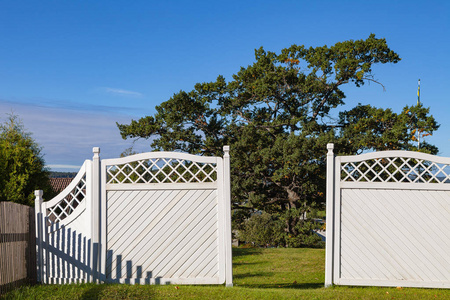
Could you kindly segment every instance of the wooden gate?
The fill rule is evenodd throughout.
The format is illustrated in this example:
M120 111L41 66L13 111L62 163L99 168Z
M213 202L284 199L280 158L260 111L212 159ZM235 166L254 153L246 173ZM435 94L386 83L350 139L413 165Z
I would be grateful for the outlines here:
M77 225L71 220L83 215L88 219L84 225L88 227L82 230L88 245L86 249L77 248L72 251L64 246L63 242L44 242L44 274L44 282L58 282L65 278L62 282L73 281L94 281L149 284L223 284L232 285L231 260L231 225L230 208L229 149L226 145L224 158L216 157L203 157L174 152L159 152L145 153L122 158L100 160L98 155L99 149L95 148L93 162L87 161L91 176L82 177L87 183L84 190L74 184L66 189L73 194L74 185L83 192L83 199L77 206L83 206L85 211L77 210L77 217L69 217L71 222L57 219L52 223L47 212L45 222L57 230L49 230L43 240L56 240L65 233L63 240L67 238L67 230L72 232L79 230L68 224ZM61 205L61 196L58 203L56 199L51 201L51 211L65 212L70 204ZM76 267L86 269L86 273L66 272ZM69 261L69 257L78 256L81 260ZM40 211L50 210L44 202Z
M450 288L450 158L443 158L422 153L405 151L385 151L353 156L334 156L332 152L333 145L329 144L327 162L327 228L326 251L326 286L333 284L344 285L365 285Z

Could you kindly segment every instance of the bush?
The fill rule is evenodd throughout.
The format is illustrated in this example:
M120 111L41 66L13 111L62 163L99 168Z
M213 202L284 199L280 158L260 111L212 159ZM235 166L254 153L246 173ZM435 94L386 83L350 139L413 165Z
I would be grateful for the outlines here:
M52 192L49 180L49 171L46 169L41 149L28 132L26 132L21 121L15 115L10 115L7 121L0 125L0 201L9 201L30 206L34 205L34 190L42 189L47 196L52 195Z
M292 248L307 247L316 247L314 248L324 247L324 243L318 235L313 231L317 229L322 225L316 222L307 220L299 220L295 226L295 231L296 229L297 234L293 234L287 235L285 239L286 243L286 247Z
M247 219L243 224L242 229L238 231L238 236L239 240L254 244L256 246L261 247L274 246L278 244L278 235L276 229L275 223L270 214L264 212L261 214L256 214Z
M308 247L323 247L324 245L319 236L313 231L321 226L319 223L309 220L289 219L289 212L282 214L275 214L271 215L264 212L260 214L255 214L246 220L238 231L237 238L246 243L250 243L258 247L287 247L291 248ZM291 223L290 233L285 229L287 220Z

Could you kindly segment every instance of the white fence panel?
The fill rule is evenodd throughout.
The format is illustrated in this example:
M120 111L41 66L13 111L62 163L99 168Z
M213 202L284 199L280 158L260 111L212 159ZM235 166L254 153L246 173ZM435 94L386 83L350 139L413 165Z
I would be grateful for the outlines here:
M450 288L450 159L415 152L399 151L387 151L356 156L332 157L332 145L329 145L327 180L327 237L326 260L326 284L396 286Z
M101 234L105 245L106 262L105 267L106 280L110 282L175 284L220 284L225 282L226 261L231 249L227 250L226 237L232 233L227 231L225 204L226 200L224 189L224 164L222 158L196 156L180 153L156 152L131 156L126 158L106 160L102 160L102 182L106 183L102 190L102 207L106 208L103 216L105 232Z
M229 146L224 146L224 159L217 157L203 157L173 152L161 152L145 153L122 158L99 160L99 148L95 148L93 161L86 161L73 182L59 195L48 202L43 202L41 192L36 193L36 201L39 281L46 283L62 283L83 281L152 284L223 284L232 287Z

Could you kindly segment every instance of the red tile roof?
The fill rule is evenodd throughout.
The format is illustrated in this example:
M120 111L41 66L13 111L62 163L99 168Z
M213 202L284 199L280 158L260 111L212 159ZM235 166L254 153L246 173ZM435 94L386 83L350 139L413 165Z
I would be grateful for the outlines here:
M71 182L74 179L72 178L50 178L50 182L52 187L54 191L59 193L60 192L64 190Z

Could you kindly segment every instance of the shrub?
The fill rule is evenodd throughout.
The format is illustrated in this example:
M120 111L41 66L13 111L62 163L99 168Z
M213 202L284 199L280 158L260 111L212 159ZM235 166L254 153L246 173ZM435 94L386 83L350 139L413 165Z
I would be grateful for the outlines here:
M275 229L274 222L271 215L264 212L260 214L255 214L246 220L243 225L241 230L238 231L238 238L243 241L247 243L251 243L258 247L275 246L277 243L277 233Z
M34 205L34 190L43 189L47 196L52 194L49 178L49 171L46 169L41 149L28 132L26 132L21 121L14 115L10 115L8 119L4 123L0 124L0 201L10 201L21 204L30 205Z
M271 215L267 213L263 212L251 216L250 218L246 219L240 229L237 230L237 238L241 241L252 244L258 247L287 247L291 248L308 247L323 247L324 245L319 236L313 230L320 228L320 224L309 220L289 219L287 214L275 214ZM289 233L286 230L286 222L289 221L291 229Z

